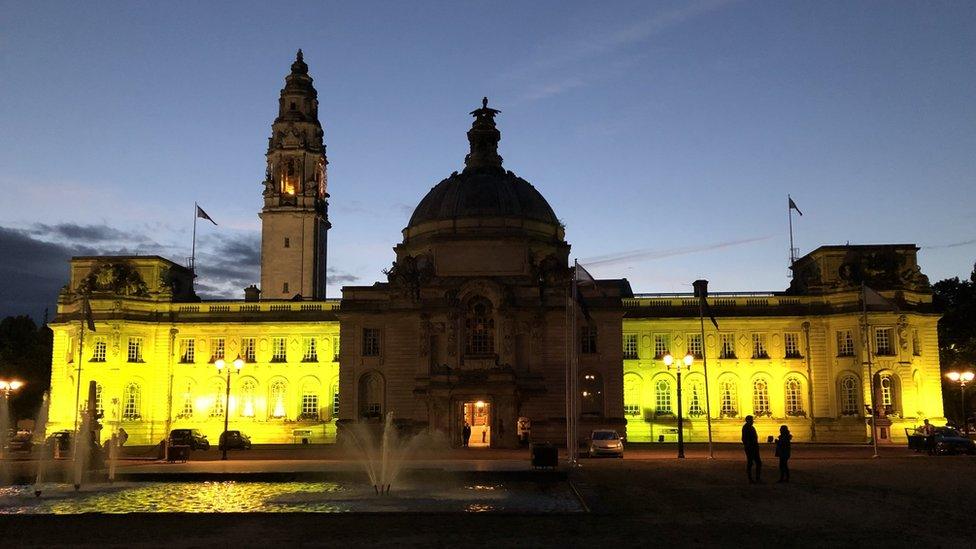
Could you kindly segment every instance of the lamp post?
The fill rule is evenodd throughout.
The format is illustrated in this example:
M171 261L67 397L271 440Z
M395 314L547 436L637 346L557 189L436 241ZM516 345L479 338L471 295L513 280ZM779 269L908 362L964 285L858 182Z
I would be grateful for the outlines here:
M4 447L6 446L9 427L9 401L10 394L22 387L24 383L18 380L0 380L0 390L3 394L3 407L0 411L0 429L3 429L0 433L0 460L6 458Z
M691 353L686 354L682 361L675 361L673 356L667 352L662 359L669 371L673 363L676 367L677 389L677 414L678 436L678 458L684 458L683 426L682 405L681 363L683 362L686 367L690 369L694 359Z
M971 371L966 371L962 372L956 371L950 371L945 375L952 381L960 384L960 393L962 417L964 431L968 436L968 420L966 412L965 392L966 384L972 381L976 375Z
M236 370L239 374L244 365L244 361L239 355L233 362L233 368L229 367L223 359L218 359L215 363L218 372L222 372L226 367L226 386L224 416L224 429L221 437L223 443L218 442L222 450L221 460L227 460L227 436L229 417L229 412L230 380L232 371Z

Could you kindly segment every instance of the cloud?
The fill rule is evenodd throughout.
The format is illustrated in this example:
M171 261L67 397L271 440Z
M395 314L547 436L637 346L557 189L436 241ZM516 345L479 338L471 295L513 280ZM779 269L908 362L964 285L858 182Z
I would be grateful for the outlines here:
M340 272L332 268L328 268L327 283L334 285L340 285L357 281L361 278L350 273Z
M133 235L118 230L105 225L82 225L74 223L61 223L54 225L35 223L29 231L33 235L61 240L93 242L115 241L126 239L131 239Z
M58 293L68 279L68 261L72 255L88 255L96 251L90 248L46 242L35 239L26 231L4 227L0 227L0 277L0 316L28 314L39 321L43 316L45 309L49 309L52 317L55 309Z
M976 238L968 240L946 244L932 245L922 246L922 248L927 250L942 249L947 249L961 247L976 244Z
M641 249L585 258L579 261L587 267L601 266L664 258L720 249L758 242L770 239L773 235L727 241L706 245L681 247L661 250L653 249Z

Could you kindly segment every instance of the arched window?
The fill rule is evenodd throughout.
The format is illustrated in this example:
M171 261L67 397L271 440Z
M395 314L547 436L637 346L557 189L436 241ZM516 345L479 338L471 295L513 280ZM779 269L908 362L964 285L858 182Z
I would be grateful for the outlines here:
M846 415L855 416L859 415L860 411L858 404L858 382L855 376L851 375L846 375L840 381L840 394L841 414Z
M494 322L491 303L481 297L471 302L466 319L467 342L466 347L466 354L478 356L490 355L494 353Z
M317 383L309 380L304 382L302 386L301 401L300 419L309 420L319 420L319 388Z
M359 383L359 396L360 416L367 419L381 419L384 411L384 382L382 376L377 372L368 372L361 377Z
M689 383L688 396L689 405L688 406L688 413L689 417L700 417L705 415L705 411L702 402L704 394L701 383L694 381Z
M785 410L787 416L799 416L806 415L803 408L802 391L802 384L799 378L795 377L790 377L786 379L785 390Z
M137 383L133 382L127 385L124 392L123 402L122 420L132 421L141 419L141 388Z
M187 381L184 387L184 391L182 395L182 404L180 411L177 415L177 419L188 419L193 417L194 413L193 391L194 387L192 381Z
M671 387L669 381L663 378L656 381L655 386L655 393L656 415L672 415L673 413L671 403Z
M210 386L210 393L212 396L212 402L209 412L209 416L213 418L221 418L224 416L225 394L225 384L221 381L213 381Z
M602 376L599 373L588 371L582 374L580 382L581 397L582 405L581 410L583 414L595 415L602 416L604 408L604 396Z
M885 415L900 414L900 386L898 377L890 372L880 373L875 375L875 381L877 405L883 409Z
M768 383L763 379L756 379L753 384L753 415L758 417L771 415L769 401Z
M642 380L637 374L624 374L624 408L625 416L632 417L637 417L641 416L641 402Z
M738 417L737 400L737 386L735 380L731 378L726 378L720 382L720 413L721 417Z
M254 417L255 413L255 404L256 382L251 379L246 379L242 381L240 388L240 403L238 407L239 412L242 417Z
M284 418L286 415L286 408L285 404L287 385L284 380L279 379L272 382L269 389L269 409L271 418Z

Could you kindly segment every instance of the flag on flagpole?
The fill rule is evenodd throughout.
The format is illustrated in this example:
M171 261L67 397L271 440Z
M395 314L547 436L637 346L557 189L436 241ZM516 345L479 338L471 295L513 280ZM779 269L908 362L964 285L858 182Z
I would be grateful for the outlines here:
M202 218L211 221L216 227L217 223L198 205L196 205L196 210L197 210L196 214L198 218Z
M800 211L796 204L792 199L792 198L788 196L788 203L789 209L795 210L799 213L798 214L802 216L802 211Z
M594 277L581 265L577 262L575 265L575 279L580 286L587 285L596 285L596 281Z
M897 306L893 303L881 295L876 291L864 284L862 284L862 297L864 308L874 306L887 308L893 310L897 310Z
M704 313L708 315L715 328L718 329L718 324L711 310L706 298L708 293L707 288L708 280L697 280L693 282L694 294L695 297L699 298Z
M93 332L97 331L96 330L93 318L92 310L87 296L83 297L82 309L84 320L88 329Z
M581 286L596 286L596 281L593 276L585 270L582 266L575 262L574 275L573 281L574 287L573 293L576 301L584 317L588 322L592 320L588 305L582 294L578 289Z

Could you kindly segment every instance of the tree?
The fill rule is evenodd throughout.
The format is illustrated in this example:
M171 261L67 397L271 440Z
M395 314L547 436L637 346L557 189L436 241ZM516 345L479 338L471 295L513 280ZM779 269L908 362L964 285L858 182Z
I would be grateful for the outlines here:
M11 416L15 419L34 418L39 408L43 394L50 388L53 333L47 326L38 327L29 316L5 317L0 323L0 379L17 379L25 382L25 386L11 396Z
M943 280L933 285L933 301L943 315L938 324L940 359L943 376L943 390L945 409L948 416L961 420L962 414L958 384L947 380L943 374L952 370L976 370L976 264L968 280L961 280L957 277ZM966 410L971 417L976 410L973 406L972 389L967 388Z

